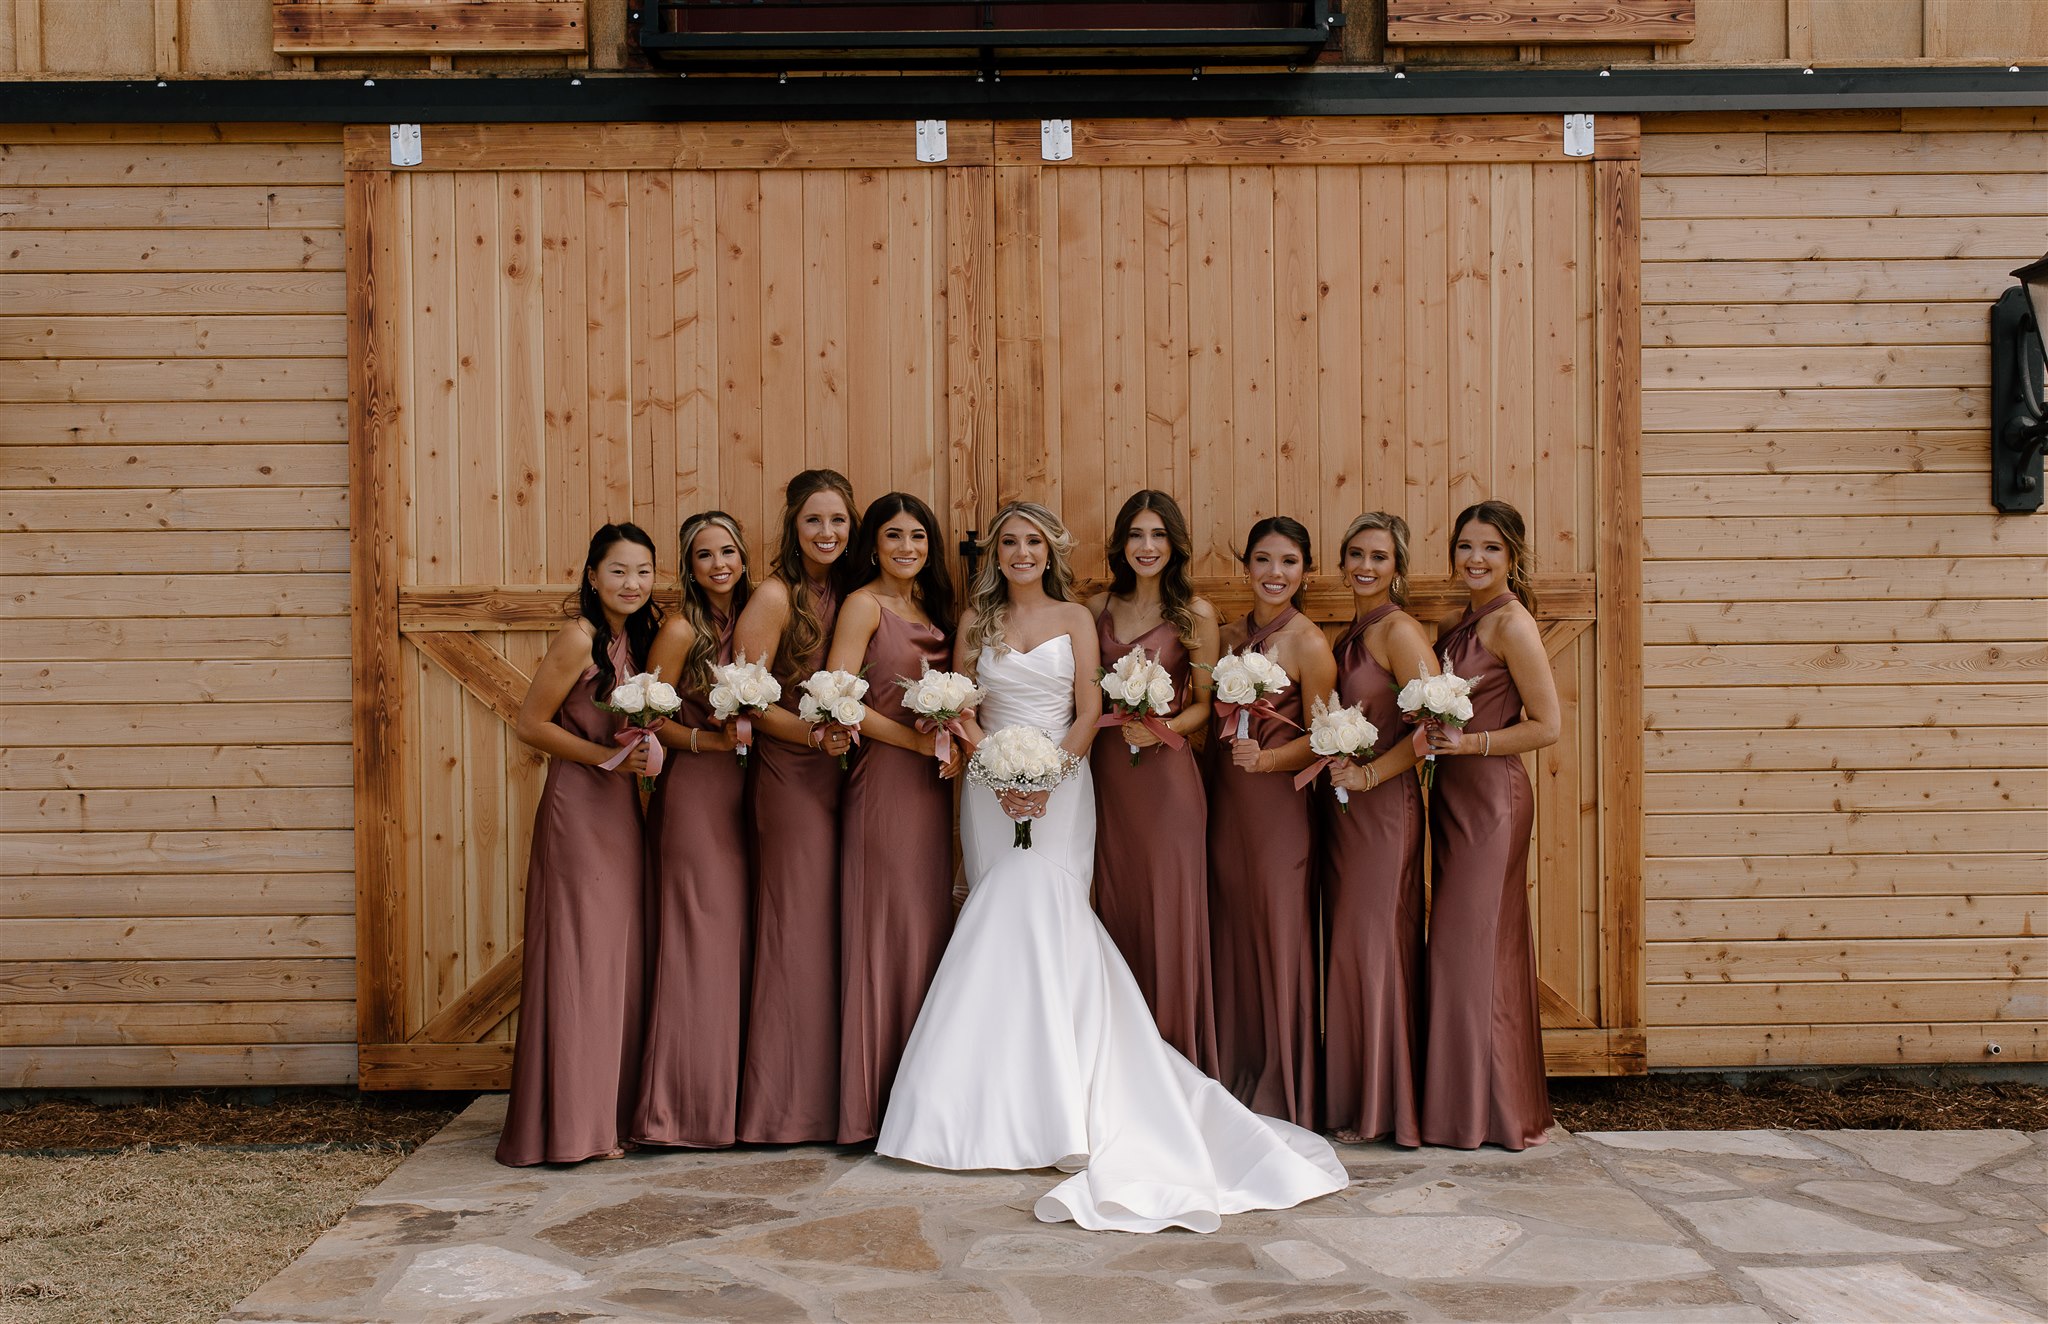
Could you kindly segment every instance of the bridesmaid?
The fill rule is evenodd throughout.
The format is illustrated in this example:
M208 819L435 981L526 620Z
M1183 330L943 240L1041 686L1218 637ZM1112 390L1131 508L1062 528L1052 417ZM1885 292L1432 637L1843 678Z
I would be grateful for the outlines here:
M1316 993L1311 872L1312 837L1308 796L1294 788L1292 775L1314 760L1303 725L1309 698L1326 698L1335 688L1335 661L1323 631L1299 611L1305 576L1313 567L1309 533L1297 520L1276 515L1253 525L1241 560L1251 577L1254 605L1247 617L1222 628L1220 642L1225 651L1263 651L1282 664L1293 682L1272 701L1278 716L1254 713L1248 739L1236 740L1236 709L1218 699L1211 734L1208 840L1211 866L1211 920L1220 1081L1254 1111L1312 1128L1315 1124Z
M837 619L828 665L865 676L870 684L862 746L846 784L839 868L841 954L839 1144L874 1140L897 1067L952 928L952 793L944 780L960 771L964 753L954 746L943 764L936 757L936 735L917 729L900 681L948 667L954 623L954 586L942 560L943 536L932 509L914 495L894 491L869 505L852 545L849 564L872 578L849 596Z
M1514 1151L1543 1142L1552 1119L1547 1096L1527 887L1527 863L1533 817L1532 788L1519 755L1554 744L1559 735L1559 706L1552 672L1535 618L1531 563L1523 518L1511 505L1490 499L1463 510L1453 526L1452 566L1471 596L1463 618L1437 642L1444 667L1475 682L1472 719L1462 731L1428 723L1425 739L1437 759L1429 816L1433 879L1428 956L1428 1035L1421 1131L1424 1143L1470 1149L1490 1142Z
M1206 833L1207 807L1201 772L1192 747L1171 748L1142 723L1128 722L1098 734L1090 754L1099 813L1095 857L1096 906L1101 920L1131 969L1165 1041L1212 1077L1218 1072L1211 965ZM1109 542L1110 589L1090 599L1104 669L1140 647L1172 674L1178 708L1164 723L1184 739L1204 729L1211 714L1207 668L1218 656L1219 621L1213 605L1192 591L1192 546L1185 518L1170 494L1142 489L1123 503ZM1128 751L1133 744L1143 751L1135 767Z
M622 1154L637 1093L643 1011L644 873L643 824L636 779L647 767L647 742L617 743L618 718L596 707L622 677L640 671L662 620L653 595L655 564L653 539L629 523L604 525L592 536L578 589L577 616L556 633L525 697L515 728L519 739L551 757L534 825L526 890L521 1009L508 1110L496 1157L504 1165L567 1163Z
M1325 804L1321 869L1328 950L1322 1123L1346 1144L1389 1134L1399 1146L1418 1146L1417 1068L1421 1045L1424 899L1422 866L1423 810L1410 727L1394 699L1399 684L1437 669L1420 623L1401 609L1407 598L1408 530L1404 520L1381 511L1355 518L1342 542L1342 572L1354 598L1354 620L1336 645L1338 703L1360 706L1379 734L1370 762L1333 764L1331 782L1349 793L1348 813Z
M630 1135L638 1142L668 1146L716 1147L734 1144L750 937L748 853L743 814L744 775L726 728L712 718L708 699L712 666L732 661L734 627L750 588L742 529L730 514L712 509L689 516L679 536L684 568L680 612L664 624L650 651L650 666L675 682L684 706L657 734L669 753L648 808L650 987L640 1093Z
M833 1142L838 1134L839 997L838 870L840 810L844 775L836 760L852 747L847 729L829 726L816 733L796 715L798 683L823 664L843 594L844 558L857 514L852 488L842 474L815 468L798 473L786 486L780 545L771 576L756 589L736 625L735 648L770 667L784 689L779 705L756 716L750 803L757 885L753 965L740 1100L739 1139L747 1143Z

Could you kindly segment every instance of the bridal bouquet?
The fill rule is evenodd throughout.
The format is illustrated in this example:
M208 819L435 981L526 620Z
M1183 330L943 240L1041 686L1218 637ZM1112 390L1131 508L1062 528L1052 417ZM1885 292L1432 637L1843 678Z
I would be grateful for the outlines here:
M751 743L751 721L748 714L767 709L781 698L781 685L763 664L748 661L742 651L733 663L715 665L711 671L713 682L709 695L712 716L721 722L735 719L736 751L739 766L746 766Z
M1112 709L1097 722L1098 729L1119 726L1130 720L1139 721L1163 742L1176 750L1185 746L1185 740L1162 720L1174 705L1175 689L1171 676L1155 657L1148 658L1142 649L1132 648L1112 667L1098 673L1099 684ZM1127 743L1133 767L1138 764L1141 750L1139 746Z
M1314 706L1309 732L1311 751L1319 757L1295 779L1296 789L1304 789L1325 768L1335 761L1358 762L1369 759L1378 739L1377 727L1364 717L1362 706L1335 707L1318 698ZM1348 813L1349 792L1343 787L1333 787L1341 812Z
M646 771L638 780L641 791L651 791L663 764L663 748L653 732L681 707L680 697L673 686L660 681L657 671L632 675L616 685L607 700L595 704L601 710L625 715L626 724L614 737L623 747L600 767L609 770L617 767L628 758L633 747L644 742L648 748Z
M867 681L849 672L834 670L819 670L800 683L799 716L814 728L814 739L822 728L829 725L838 725L849 728L854 743L859 744L859 726L867 712L863 699L869 689ZM848 757L843 753L838 761L842 768L848 767Z
M1237 714L1236 740L1249 739L1249 720L1254 712L1280 718L1269 697L1288 688L1291 681L1282 665L1264 653L1249 650L1243 653L1227 653L1211 667L1217 705L1227 715L1233 709Z
M1473 717L1473 708L1470 697L1476 678L1459 677L1447 667L1435 676L1420 676L1404 685L1397 694L1397 704L1402 712L1424 724L1433 723L1460 729ZM1426 752L1419 777L1426 790L1433 781L1435 754Z
M1053 789L1079 769L1079 760L1042 731L1028 726L1008 726L988 735L976 749L967 767L968 782L998 792L1034 793ZM1015 820L1013 848L1031 849L1031 819Z
M952 738L956 737L971 751L972 747L961 720L984 696L971 677L958 672L934 670L926 662L918 679L902 678L898 681L905 690L905 705L917 715L917 730L935 732L935 756L942 764L950 759Z

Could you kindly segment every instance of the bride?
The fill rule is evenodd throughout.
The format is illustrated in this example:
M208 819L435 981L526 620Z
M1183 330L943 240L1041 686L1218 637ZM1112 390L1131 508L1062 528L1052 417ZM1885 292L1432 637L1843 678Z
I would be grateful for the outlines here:
M977 717L983 731L1025 724L1042 729L1083 761L1077 773L1051 793L1003 795L972 785L962 789L961 838L970 893L904 1052L877 1143L877 1152L940 1169L1060 1169L1074 1174L1036 1201L1036 1217L1095 1229L1215 1231L1226 1213L1288 1207L1342 1189L1349 1179L1328 1143L1310 1131L1250 1112L1162 1040L1131 972L1088 906L1097 815L1086 758L1099 710L1096 622L1071 595L1070 536L1050 510L1015 501L998 512L956 644L956 667L975 672L986 694ZM1013 818L1037 818L1030 849L1013 848Z

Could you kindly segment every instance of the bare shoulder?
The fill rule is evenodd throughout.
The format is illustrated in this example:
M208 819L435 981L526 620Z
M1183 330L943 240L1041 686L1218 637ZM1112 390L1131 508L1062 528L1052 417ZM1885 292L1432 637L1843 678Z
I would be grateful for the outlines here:
M595 629L587 620L578 617L571 620L553 636L545 660L554 664L583 666L593 660Z
M1191 613L1196 620L1214 625L1220 623L1220 617L1213 603L1205 597L1197 595L1191 599L1189 606Z
M1090 595L1085 601L1085 607L1092 618L1098 618L1107 608L1111 597L1106 589Z
M753 588L741 616L780 622L786 619L790 610L791 600L788 586L779 578L769 577Z
M1312 653L1318 650L1329 653L1330 647L1328 637L1321 625L1303 613L1298 612L1282 629L1280 634L1294 645Z
M686 614L679 611L667 616L657 634L657 644L663 643L681 646L685 648L694 641L696 634L695 626Z
M1076 602L1058 603L1056 619L1063 630L1070 632L1094 634L1096 622L1095 613L1085 604Z

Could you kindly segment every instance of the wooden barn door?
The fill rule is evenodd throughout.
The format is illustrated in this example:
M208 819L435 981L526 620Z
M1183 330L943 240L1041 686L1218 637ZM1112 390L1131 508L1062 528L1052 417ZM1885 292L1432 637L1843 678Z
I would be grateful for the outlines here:
M1062 512L1078 538L1083 576L1104 575L1104 539L1120 499L1142 485L1171 489L1189 512L1204 590L1232 614L1249 606L1233 550L1257 517L1288 512L1309 525L1324 572L1311 609L1326 624L1349 619L1349 597L1329 574L1343 528L1361 510L1393 510L1412 526L1416 614L1431 622L1459 609L1447 563L1450 522L1459 508L1488 495L1513 501L1533 522L1543 623L1564 704L1563 739L1528 760L1538 796L1531 887L1550 1069L1563 1074L1642 1071L1637 433L1637 132L1633 119L1601 117L1595 159L1566 159L1557 117L1077 122L1071 161L1043 163L1037 124L996 125L996 485L1002 497L1031 496Z
M765 567L783 479L807 465L843 469L864 496L900 487L962 520L978 505L975 456L990 454L987 363L988 135L955 129L948 166L918 165L910 124L819 125L426 127L423 166L393 170L384 128L353 130L348 141L360 1067L365 1088L494 1088L507 1082L518 999L525 859L543 763L508 727L572 588L590 530L608 520L634 520L656 536L663 579L673 582L680 517L715 504L744 521L757 573Z

